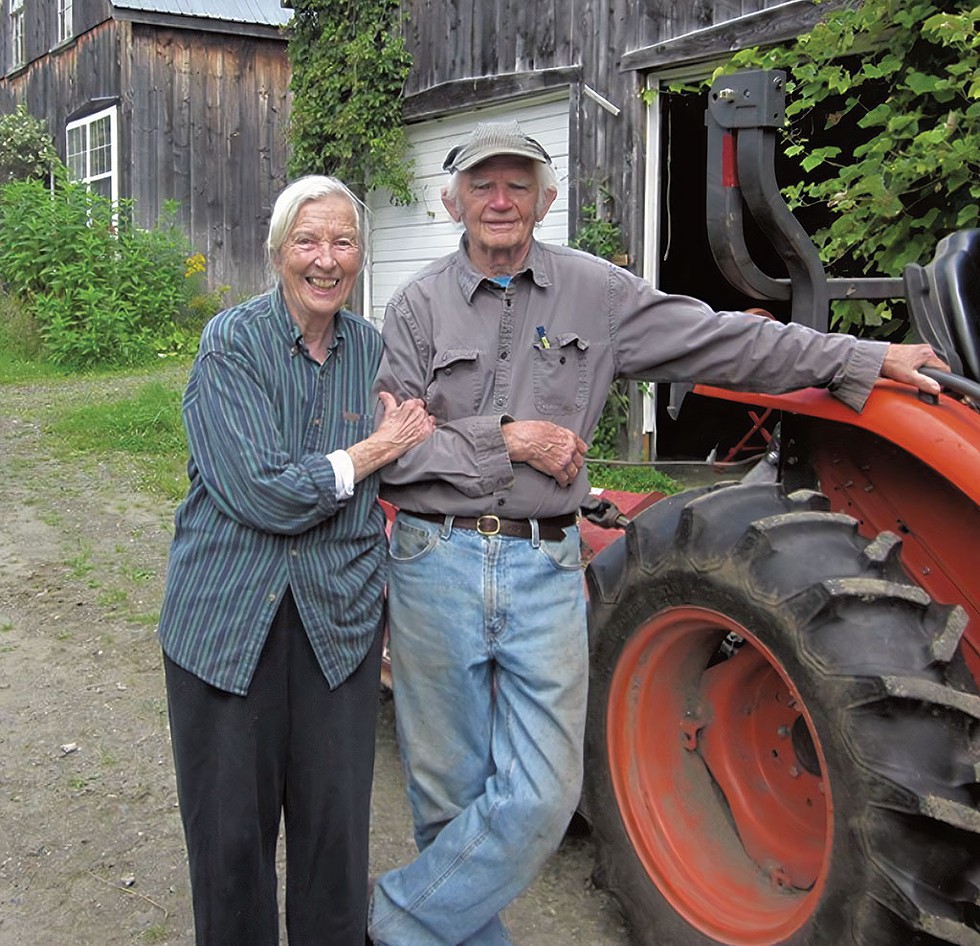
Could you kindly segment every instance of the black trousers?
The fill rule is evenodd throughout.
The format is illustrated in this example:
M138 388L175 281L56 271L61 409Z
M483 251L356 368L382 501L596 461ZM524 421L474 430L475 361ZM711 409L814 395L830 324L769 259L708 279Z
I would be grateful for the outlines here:
M212 687L164 657L172 741L180 807L188 850L197 946L279 946L276 851L281 815L286 819L286 924L290 946L363 946L366 926L369 822L379 685L381 633L360 667L340 686L331 692L312 651L291 593L287 593L272 626L248 694L244 698Z

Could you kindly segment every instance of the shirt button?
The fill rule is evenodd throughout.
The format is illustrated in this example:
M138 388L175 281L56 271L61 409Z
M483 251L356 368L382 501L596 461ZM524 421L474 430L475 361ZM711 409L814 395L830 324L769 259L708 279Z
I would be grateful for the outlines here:
M505 398L501 395L497 395L494 399L495 405L502 406L505 402Z
M299 549L295 548L294 548L290 550L290 552L291 556L296 557L298 557L300 553L299 554Z
M271 593L268 596L268 600L270 603L274 603L276 599L276 595Z
M501 498L498 498L497 503L498 507L501 507L505 505L505 499Z

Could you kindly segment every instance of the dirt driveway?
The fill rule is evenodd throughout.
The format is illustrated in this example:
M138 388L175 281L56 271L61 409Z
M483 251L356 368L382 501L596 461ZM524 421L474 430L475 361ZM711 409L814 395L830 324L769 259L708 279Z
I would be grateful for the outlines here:
M87 457L54 460L42 422L49 405L79 401L83 388L98 386L117 395L139 382L125 380L71 381L0 389L0 451L3 467L0 490L0 946L116 946L153 943L191 946L193 939L188 887L169 745L160 655L154 636L171 530L173 505L136 490L134 474L121 463L104 464ZM569 837L532 889L508 909L507 920L520 946L626 946L629 940L612 899L590 884L591 853L587 837ZM392 704L382 696L371 842L373 871L404 863L413 849L394 737Z

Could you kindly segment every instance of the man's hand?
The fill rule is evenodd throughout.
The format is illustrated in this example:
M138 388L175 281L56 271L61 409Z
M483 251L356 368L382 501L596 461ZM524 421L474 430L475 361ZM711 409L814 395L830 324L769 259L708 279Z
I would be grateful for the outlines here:
M950 370L948 365L939 358L928 344L889 344L879 375L913 386L926 393L937 395L942 391L938 382L920 373L917 369L924 366L929 366L946 371Z
M420 399L408 399L399 404L390 392L380 391L379 395L383 410L383 415L375 431L368 438L345 449L354 464L355 482L360 482L364 477L401 456L408 450L427 439L435 429L435 418L427 412L424 401Z
M547 421L526 420L507 423L502 426L501 430L510 459L514 462L523 462L551 477L562 487L567 487L575 480L585 463L587 444L571 430Z

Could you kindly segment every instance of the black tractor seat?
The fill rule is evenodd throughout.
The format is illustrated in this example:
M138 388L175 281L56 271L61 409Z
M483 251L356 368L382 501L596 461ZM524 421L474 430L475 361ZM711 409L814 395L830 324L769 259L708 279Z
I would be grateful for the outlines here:
M968 229L951 234L939 241L932 261L925 265L909 264L905 267L904 276L909 309L914 327L924 341L929 343L950 366L952 372L980 383L980 229Z

